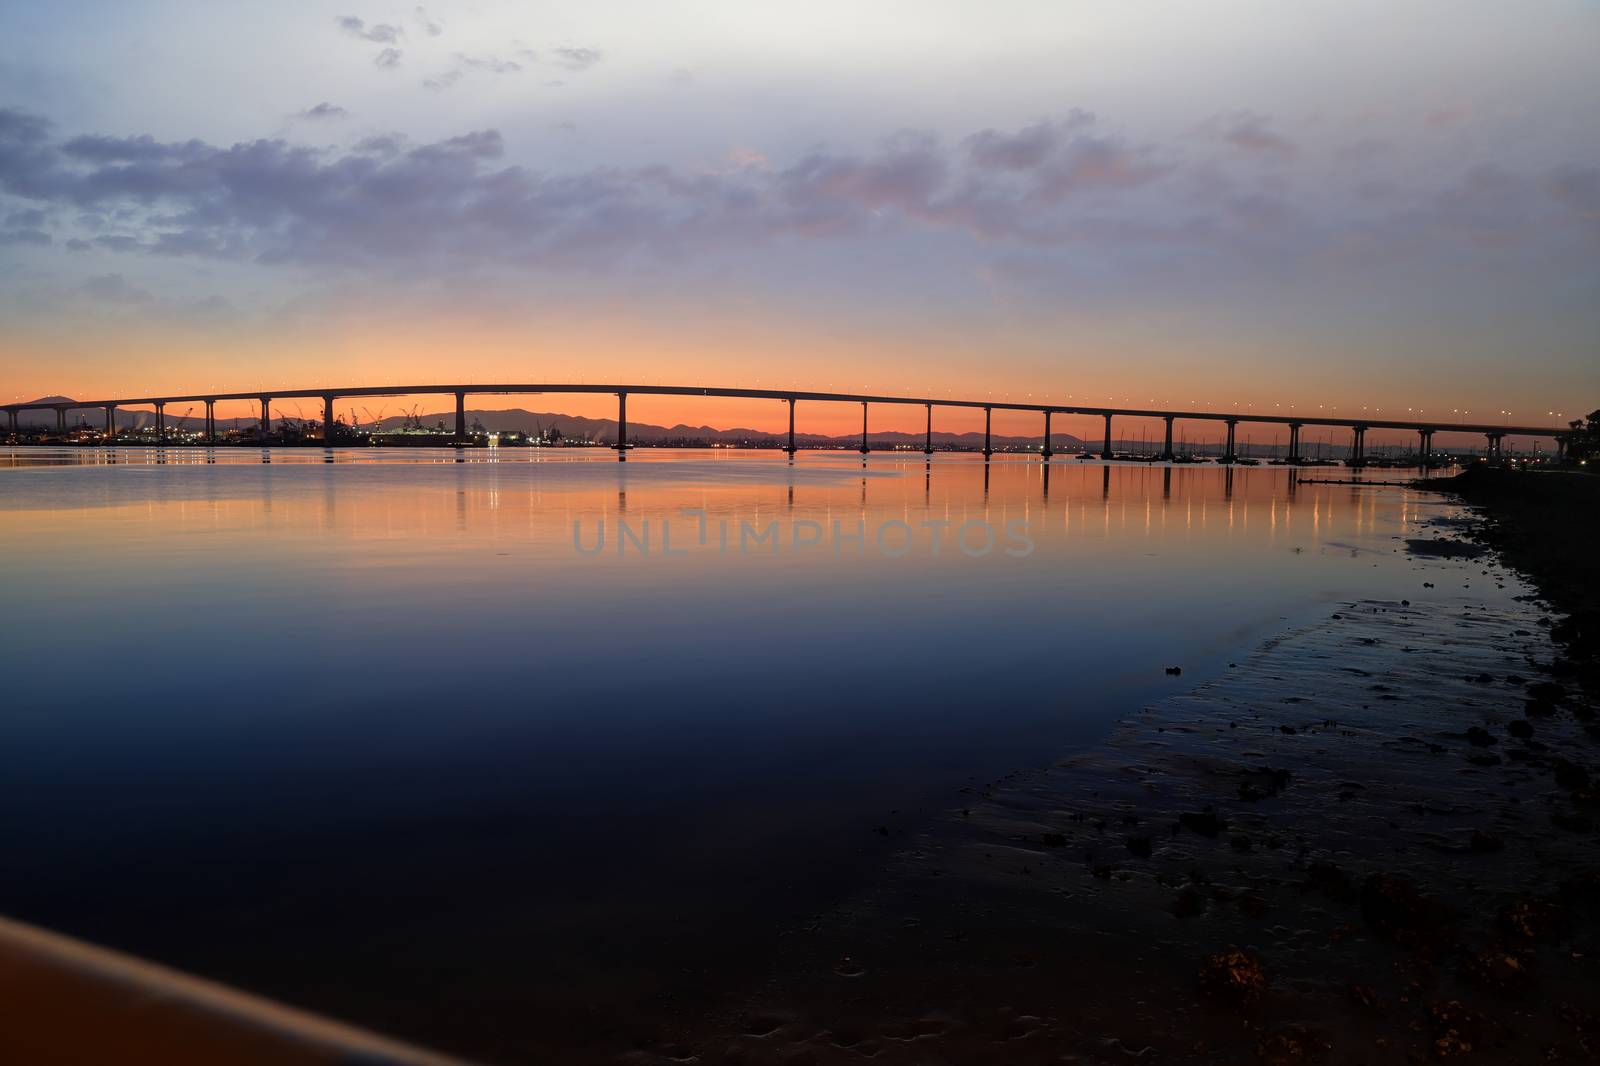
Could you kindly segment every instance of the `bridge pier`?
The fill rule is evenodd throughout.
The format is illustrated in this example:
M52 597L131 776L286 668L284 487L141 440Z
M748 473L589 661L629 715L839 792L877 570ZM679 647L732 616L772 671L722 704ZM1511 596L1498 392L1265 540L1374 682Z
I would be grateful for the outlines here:
M216 443L216 437L214 407L215 401L209 399L205 401L206 414L205 419L205 437L208 443Z
M931 441L932 403L926 405L926 425L924 455L931 456L933 452ZM1048 414L1047 416L1047 426L1048 424Z
M59 407L56 409L57 417L57 429L59 433L65 433L66 429L66 409Z
M454 440L457 445L465 444L466 440L465 407L465 393L458 390L455 394L456 407L455 428Z
M1102 453L1101 457L1106 460L1114 459L1114 454L1112 446L1112 416L1109 412L1104 415L1104 437Z
M617 441L616 446L618 453L619 462L625 462L627 448L626 393L619 391L617 395L619 403ZM463 416L458 413L458 424Z
M1051 446L1051 419L1052 413L1049 409L1044 412L1044 435L1042 451L1042 458L1047 461L1053 454Z
M1302 426L1298 423L1289 423L1289 437L1288 454L1286 458L1287 465L1296 466L1300 464L1300 433Z
M1556 462L1561 463L1565 462L1566 445L1567 441L1565 436L1558 435L1553 439L1555 440Z
M983 455L987 461L992 454L991 439L992 415L992 408L986 406L984 409L985 413L985 425ZM15 414L13 411L13 429L15 421Z
M868 440L868 402L862 401L862 414L863 418L862 427L862 438L859 452L864 456L869 453Z
M796 399L791 397L787 399L788 407L788 441L786 450L792 462L796 454L795 431L795 417Z
M1431 444L1433 433L1432 429L1419 429L1419 468L1425 471L1431 466Z
M1487 444L1486 449L1486 458L1493 463L1503 460L1503 438L1504 434L1492 432L1486 435Z
M14 410L8 410L9 420L9 430L12 434L16 434L18 423L18 411Z
M1226 420L1226 447L1223 461L1227 463L1233 463L1237 461L1236 448L1235 444L1237 420Z
M270 398L263 396L260 401L259 435L261 440L265 442L270 432Z
M334 397L330 394L323 397L324 402L323 437L325 446L331 446L334 440L334 421L335 417L334 406Z
M1363 467L1365 463L1364 435L1367 427L1363 426L1354 426L1350 455L1347 465L1354 468Z
M1161 459L1170 462L1175 458L1173 450L1173 438L1174 416L1164 416L1164 443Z
M116 433L115 422L115 406L109 405L105 409L105 434L108 439L114 438Z
M165 424L165 417L164 413L165 407L164 403L155 403L156 417L157 443L160 444L165 442L166 429Z

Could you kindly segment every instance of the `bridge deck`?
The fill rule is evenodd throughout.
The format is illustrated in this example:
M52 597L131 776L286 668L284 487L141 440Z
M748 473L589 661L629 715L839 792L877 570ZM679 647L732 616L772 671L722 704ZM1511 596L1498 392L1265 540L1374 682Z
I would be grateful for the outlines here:
M1276 413L1230 412L1104 407L1069 404L1029 403L790 390L615 384L513 384L480 383L474 384L430 384L182 394L0 405L7 412L46 409L64 411L94 408L212 402L375 397L435 394L456 395L617 394L786 400L987 409L1041 413L1215 421L1379 429L1427 430L1513 436L1557 437L1570 432L1569 427L1502 425L1404 419L1355 418Z

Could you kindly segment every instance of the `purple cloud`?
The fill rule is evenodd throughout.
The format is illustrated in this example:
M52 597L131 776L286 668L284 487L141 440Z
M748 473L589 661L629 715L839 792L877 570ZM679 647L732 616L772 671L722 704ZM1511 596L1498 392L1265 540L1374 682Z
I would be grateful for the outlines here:
M1009 133L986 129L968 138L967 145L969 156L974 165L986 168L1015 171L1028 170L1039 166L1058 150L1073 132L1092 125L1095 120L1092 113L1076 109L1060 122L1042 121L1014 133Z
M324 101L314 106L301 111L295 117L311 121L346 118L349 114L348 109Z
M1379 263L1468 248L1488 256L1575 239L1571 211L1591 220L1600 210L1600 170L1573 166L1538 177L1480 166L1434 188L1398 190L1376 202L1352 185L1343 198L1321 195L1296 201L1291 184L1230 172L1213 160L1187 161L1177 150L1130 141L1080 113L1011 131L983 130L951 145L926 132L902 131L865 152L819 147L792 161L707 170L648 166L551 173L507 162L507 145L497 129L477 130L419 145L393 134L367 137L348 149L311 148L272 138L220 146L201 141L91 135L61 138L38 116L0 110L0 193L16 202L3 228L11 245L62 239L71 248L191 258L218 258L439 278L467 269L605 268L648 260L677 263L696 253L737 252L774 242L931 235L990 246L984 254L1063 278L1116 276L1120 270L1211 278L1225 269L1265 277L1289 276L1320 256Z
M559 47L551 50L557 61L568 70L577 71L585 70L598 64L604 59L604 53L597 49L586 47Z
M1287 138L1271 130L1265 117L1251 112L1241 112L1213 124L1220 139L1241 151L1254 156L1282 160L1293 159L1298 153L1298 147Z
M393 44L400 42L404 30L398 25L387 23L368 24L361 18L351 15L337 17L335 21L337 26L348 35L367 41L376 43Z

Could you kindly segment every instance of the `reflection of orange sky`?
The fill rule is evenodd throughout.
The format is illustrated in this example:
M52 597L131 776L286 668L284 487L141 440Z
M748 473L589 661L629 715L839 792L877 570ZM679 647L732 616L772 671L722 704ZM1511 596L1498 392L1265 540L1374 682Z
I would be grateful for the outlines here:
M857 322L797 329L729 316L705 322L684 313L684 320L551 322L524 330L432 313L409 322L324 322L302 334L290 323L214 335L164 324L91 323L72 329L14 324L0 340L0 360L10 401L59 394L78 398L159 393L356 386L423 381L596 382L833 390L1019 402L1053 402L1220 410L1315 415L1411 418L1399 391L1438 395L1443 403L1467 404L1440 391L1463 386L1368 381L1327 366L1309 349L1296 370L1262 369L1276 354L1235 348L1215 354L1194 343L1174 355L1161 339L1083 334L1067 345L1001 329L984 339L929 323L920 333ZM640 423L784 431L787 411L777 402L635 396L629 400L629 420ZM614 419L615 400L600 395L484 396L468 397L473 409L513 409ZM802 402L796 428L803 433L845 435L860 432L859 406ZM452 410L448 396L418 396L338 403L340 415L396 414L416 404L427 414ZM918 407L883 407L872 410L872 429L921 433L925 417ZM1038 436L1043 430L1039 415L996 412L993 431L999 435ZM981 411L935 409L936 431L982 432ZM1061 415L1052 420L1054 432L1099 441L1103 429L1095 417ZM1482 408L1434 408L1439 419L1500 422L1500 399ZM1118 440L1160 439L1159 420L1117 419ZM1191 441L1219 442L1224 431L1217 423L1180 423L1175 434ZM1264 424L1239 429L1259 445L1286 442L1286 429ZM1307 442L1327 441L1329 453L1349 447L1349 431L1307 429ZM257 404L219 403L218 419L256 418ZM1372 431L1368 445L1413 444L1412 433ZM1530 407L1513 420L1555 425L1565 420ZM315 400L297 402L305 417L321 416ZM1478 443L1475 437L1445 440L1439 446Z
M825 453L808 455L800 463L812 476L720 482L699 472L684 479L657 477L584 453L546 460L517 451L478 455L467 464L434 461L451 472L446 482L426 472L401 495L387 490L388 482L341 482L339 492L281 471L283 465L321 466L316 456L280 458L269 492L255 486L239 494L224 480L213 495L93 506L93 514L117 521L85 523L82 507L0 508L0 539L18 549L53 551L65 536L103 537L105 530L190 528L200 521L217 530L337 530L347 539L366 541L433 540L460 560L456 539L469 529L476 537L532 544L541 556L570 558L575 519L591 545L597 521L629 521L635 530L670 519L689 555L716 555L718 544L695 545L696 518L685 517L685 507L704 511L712 522L778 523L785 539L796 519L880 522L934 516L954 521L1024 519L1040 543L1079 537L1110 538L1132 553L1149 550L1139 542L1177 532L1246 546L1294 535L1308 541L1372 534L1379 510L1394 509L1403 524L1419 520L1408 489L1390 499L1332 484L1292 485L1287 472L1276 468L1156 467L1053 463L1048 488L1038 461L1011 456L986 465L972 457L941 457L929 471L920 460L874 463L872 477L860 476L853 461ZM577 463L599 463L602 476L568 479L551 469ZM718 462L760 462L750 453L729 453ZM198 456L164 464L215 468ZM387 562L373 560L372 571L387 575ZM815 476L831 469L847 476ZM606 558L618 554L614 538Z

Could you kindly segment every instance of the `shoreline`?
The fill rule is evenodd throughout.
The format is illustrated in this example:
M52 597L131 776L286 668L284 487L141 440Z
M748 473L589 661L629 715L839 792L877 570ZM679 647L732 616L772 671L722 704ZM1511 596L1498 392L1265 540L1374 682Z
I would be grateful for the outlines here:
M1476 509L1475 521L1466 528L1470 537L1491 548L1517 570L1527 575L1547 600L1566 617L1555 624L1551 633L1568 651L1557 672L1574 678L1590 691L1600 690L1600 554L1594 547L1596 529L1600 527L1600 477L1573 471L1522 472L1484 467L1471 467L1451 477L1417 481L1418 488L1455 495Z
M1591 784L1596 728L1591 703L1574 688L1569 619L1552 621L1542 603L1582 611L1587 593L1525 594L1506 607L1425 602L1422 587L1490 580L1511 586L1523 571L1549 589L1560 557L1582 538L1479 558L1452 549L1464 529L1496 548L1530 540L1523 515L1462 513L1409 551L1419 599L1346 601L1325 618L1268 640L1223 676L1123 719L1097 748L1041 771L1014 772L969 793L905 845L873 886L789 937L772 978L742 1006L627 1057L630 1061L777 1062L1153 1061L1406 1062L1473 1054L1486 1061L1580 1061L1600 1053L1595 792Z

